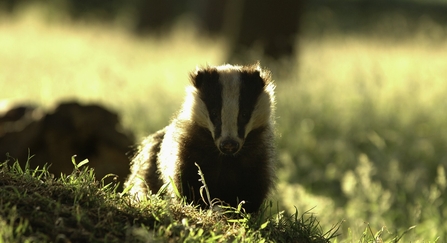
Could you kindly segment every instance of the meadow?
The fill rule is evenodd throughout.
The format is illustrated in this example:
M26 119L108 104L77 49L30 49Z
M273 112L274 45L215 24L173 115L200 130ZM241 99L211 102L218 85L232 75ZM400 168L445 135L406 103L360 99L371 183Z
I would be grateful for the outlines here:
M348 35L333 33L301 36L297 42L299 53L292 61L260 63L271 70L277 84L278 176L278 187L271 199L280 209L290 213L311 211L325 232L342 221L336 242L359 242L365 234L377 236L376 241L394 242L402 234L401 242L447 242L446 170L447 166L447 79L447 40L438 38L434 39L422 32L407 39L389 39L378 36ZM27 9L12 16L0 15L0 106L18 102L38 104L49 109L59 101L75 99L85 103L96 102L119 112L125 125L140 138L166 125L181 103L189 73L198 65L223 64L227 48L224 40L204 38L189 22L176 25L168 34L156 37L136 37L127 32L123 26L97 23L72 22L60 16L48 18L43 10ZM442 29L426 26L434 32L444 33Z

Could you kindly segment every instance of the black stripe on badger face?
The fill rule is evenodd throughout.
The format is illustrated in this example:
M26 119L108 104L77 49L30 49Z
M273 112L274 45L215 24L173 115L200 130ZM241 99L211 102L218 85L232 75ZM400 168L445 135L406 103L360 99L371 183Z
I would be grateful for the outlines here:
M262 92L265 86L265 82L260 76L260 74L257 70L256 72L250 73L245 72L241 73L241 81L239 103L238 126L238 136L244 139L248 131L246 131L246 127L252 117L253 112L255 109L259 97ZM270 109L270 105L266 107L257 107L259 108Z
M234 155L242 149L247 134L258 125L259 127L260 122L251 121L255 112L257 114L255 119L263 118L264 120L265 115L260 116L259 114L266 114L268 120L270 104L264 105L259 105L260 96L264 95L262 100L268 100L268 95L262 93L266 83L261 77L259 71L255 69L247 69L236 67L221 66L216 68L209 68L198 72L194 79L193 84L199 90L198 95L205 105L208 113L209 122L208 129L211 131L215 144L221 153L227 155Z
M222 91L222 86L219 80L219 72L215 69L208 69L199 71L193 79L193 85L197 88L198 92L198 96L205 105L207 112L206 118L210 120L211 124L207 121L206 122L200 121L200 124L209 124L208 129L212 132L213 138L217 136L218 138L220 135L221 119L222 101L221 97ZM212 124L213 127L209 126Z

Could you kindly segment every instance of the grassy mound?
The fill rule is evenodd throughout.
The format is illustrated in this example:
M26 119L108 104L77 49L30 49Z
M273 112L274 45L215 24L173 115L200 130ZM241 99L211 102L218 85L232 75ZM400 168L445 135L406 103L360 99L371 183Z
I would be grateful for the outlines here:
M21 169L17 162L9 167L7 163L0 164L0 242L169 242L226 242L230 241L243 242L327 242L336 235L336 227L324 234L315 216L306 213L301 216L295 215L287 216L282 213L276 214L267 211L273 206L266 206L263 212L256 215L243 214L243 208L227 208L220 212L199 209L179 202L163 200L159 195L149 195L145 200L135 203L128 195L116 192L117 184L104 185L102 181L95 181L93 170L84 165L87 161L75 165L74 173L55 179L45 168L33 170L27 168Z

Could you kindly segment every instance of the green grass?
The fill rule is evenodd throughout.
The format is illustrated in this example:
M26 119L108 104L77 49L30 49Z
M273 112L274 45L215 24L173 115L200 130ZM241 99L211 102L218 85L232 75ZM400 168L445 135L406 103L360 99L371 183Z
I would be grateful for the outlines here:
M0 164L0 238L0 242L193 242L298 242L327 242L336 235L336 227L324 233L315 217L309 214L286 216L282 214L274 214L266 212L272 206L266 206L264 212L254 216L245 214L242 209L225 208L223 213L199 209L179 202L163 200L159 195L151 195L136 204L128 194L116 192L117 184L105 184L101 181L95 181L94 170L85 165L89 161L84 161L78 164L74 163L74 169L72 173L56 179L45 168L34 170L27 168L21 168L16 162L9 166L7 163Z
M447 162L445 154L447 143L447 68L447 41L437 37L435 41L422 32L408 39L396 40L374 36L332 34L317 36L304 34L300 39L298 62L260 63L271 68L277 84L278 170L278 187L272 198L274 212L286 209L286 214L279 220L260 220L256 223L238 222L233 226L226 220L216 222L214 230L197 225L194 219L205 216L179 216L175 212L198 213L188 207L172 205L153 196L140 205L133 205L113 191L113 185L103 190L100 182L92 182L82 169L62 181L46 179L41 183L27 172L21 173L4 167L1 175L10 186L1 187L2 193L9 192L8 197L1 196L0 203L2 234L8 237L51 240L58 236L36 230L49 225L54 228L56 217L45 223L39 222L43 213L58 215L71 230L61 231L61 237L69 232L83 237L84 230L101 222L114 229L110 231L87 231L89 237L122 241L128 237L181 237L190 237L205 240L224 235L218 232L229 232L229 239L279 239L297 233L302 221L321 236L343 220L334 242L437 242L445 242L447 238L446 176ZM33 102L48 108L60 100L77 99L83 102L99 102L119 112L125 125L141 137L165 126L182 101L189 72L197 65L222 64L227 49L223 41L203 38L190 26L178 26L164 37L134 38L121 27L99 24L72 23L57 16L58 21L50 21L39 14L43 10L24 10L10 18L0 15L0 99L7 99L11 102ZM91 189L82 190L76 197L76 187L69 183L70 178L81 178L92 183ZM31 202L41 201L51 206L32 207L25 195L42 195ZM304 216L292 217L296 210L310 213ZM57 185L61 194L47 191ZM432 31L445 31L428 25L425 29ZM66 203L79 208L66 208ZM99 197L104 204L97 205Z

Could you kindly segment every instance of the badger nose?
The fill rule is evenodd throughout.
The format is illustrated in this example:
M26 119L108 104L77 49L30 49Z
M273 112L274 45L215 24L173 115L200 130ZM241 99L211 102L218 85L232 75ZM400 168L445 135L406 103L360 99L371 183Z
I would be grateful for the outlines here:
M227 140L223 140L220 144L220 148L221 152L227 155L230 155L236 153L239 149L239 144L237 141L230 139L225 139Z

